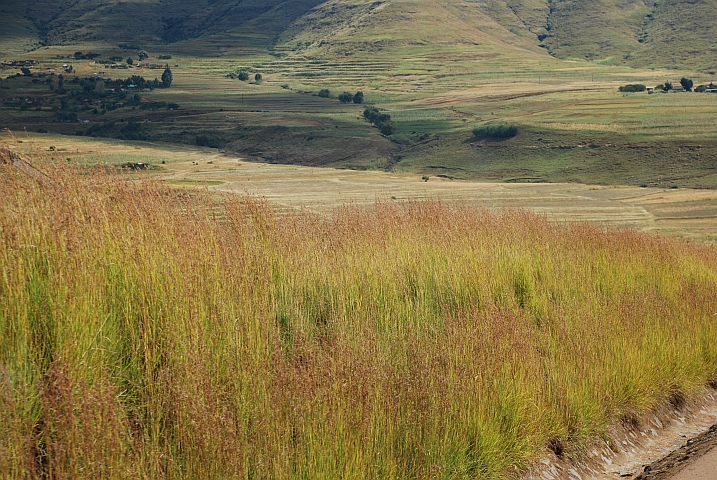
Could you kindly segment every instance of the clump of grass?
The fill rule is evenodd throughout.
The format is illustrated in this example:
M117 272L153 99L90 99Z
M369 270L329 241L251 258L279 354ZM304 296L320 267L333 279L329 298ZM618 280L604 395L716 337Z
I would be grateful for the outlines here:
M570 452L620 419L687 396L717 374L717 327L712 299L717 298L717 257L713 248L627 231L606 231L587 225L555 225L538 216L520 211L495 212L434 202L380 202L371 208L343 207L324 217L304 212L278 215L262 200L174 189L135 174L115 175L102 170L80 172L70 164L34 161L50 180L40 184L9 164L0 165L0 471L6 477L49 476L305 478L403 478L414 477L503 478L541 454Z
M476 139L486 139L499 140L511 138L517 135L518 131L518 127L514 125L504 125L488 125L478 126L473 129L473 134Z

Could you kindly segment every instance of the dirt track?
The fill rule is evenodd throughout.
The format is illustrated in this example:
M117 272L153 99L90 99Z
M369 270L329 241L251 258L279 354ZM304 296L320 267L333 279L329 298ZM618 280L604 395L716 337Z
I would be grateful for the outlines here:
M676 480L692 480L717 478L717 448L715 448L716 439L713 439L710 449L705 455L697 459L692 463L688 465L671 479Z
M717 423L706 432L690 440L681 448L660 460L645 467L643 473L636 476L634 480L664 480L668 479L677 480L717 479L717 449L714 448L717 443Z

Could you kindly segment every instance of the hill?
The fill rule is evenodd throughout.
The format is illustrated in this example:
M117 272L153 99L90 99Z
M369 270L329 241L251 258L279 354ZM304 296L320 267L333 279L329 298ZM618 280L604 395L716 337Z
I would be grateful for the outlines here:
M157 0L126 2L90 0L46 2L24 0L0 7L4 20L2 55L12 53L6 45L9 38L23 37L22 48L31 49L41 45L73 45L97 42L113 45L130 42L149 45L182 43L186 48L195 47L204 55L215 55L222 47L270 51L275 47L293 52L324 47L324 53L339 56L366 49L376 51L398 42L418 48L428 45L459 45L465 42L485 42L502 47L506 42L536 52L542 47L554 57L653 67L693 68L708 71L716 69L717 0L646 2L642 0L601 0L590 2L575 0L478 0L467 2L452 0L417 1L413 0L206 0L201 2Z

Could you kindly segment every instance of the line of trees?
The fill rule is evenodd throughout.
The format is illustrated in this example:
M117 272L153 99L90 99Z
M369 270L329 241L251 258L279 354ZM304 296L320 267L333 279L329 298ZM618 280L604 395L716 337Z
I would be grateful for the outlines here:
M388 136L394 134L396 131L396 124L391 119L390 115L381 112L375 107L369 107L364 110L363 116L373 124L378 127L379 131L384 135Z
M358 91L354 94L347 91L345 91L338 95L337 99L343 103L364 104L364 95L362 91ZM331 98L331 91L328 89L321 89L317 95L322 98Z
M647 87L645 85L641 84L627 84L629 85L620 86L619 89L620 92L634 93L646 91Z
M517 135L518 131L518 127L514 125L485 125L481 126L478 126L473 129L473 134L476 139L484 139L501 140L511 138Z

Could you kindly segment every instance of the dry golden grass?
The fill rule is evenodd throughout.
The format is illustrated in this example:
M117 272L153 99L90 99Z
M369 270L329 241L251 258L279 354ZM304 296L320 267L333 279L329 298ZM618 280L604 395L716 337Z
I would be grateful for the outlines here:
M287 213L277 216L269 205L249 197L211 195L207 190L176 190L157 182L33 159L52 181L40 185L9 164L0 165L0 388L0 475L10 478L36 477L317 478L502 478L514 474L557 442L574 452L622 415L644 412L677 395L689 395L717 373L717 326L713 299L717 297L717 257L713 248L625 230L606 231L586 224L555 225L532 213L510 210L499 212L437 202L379 202L369 208L339 207L329 214Z

